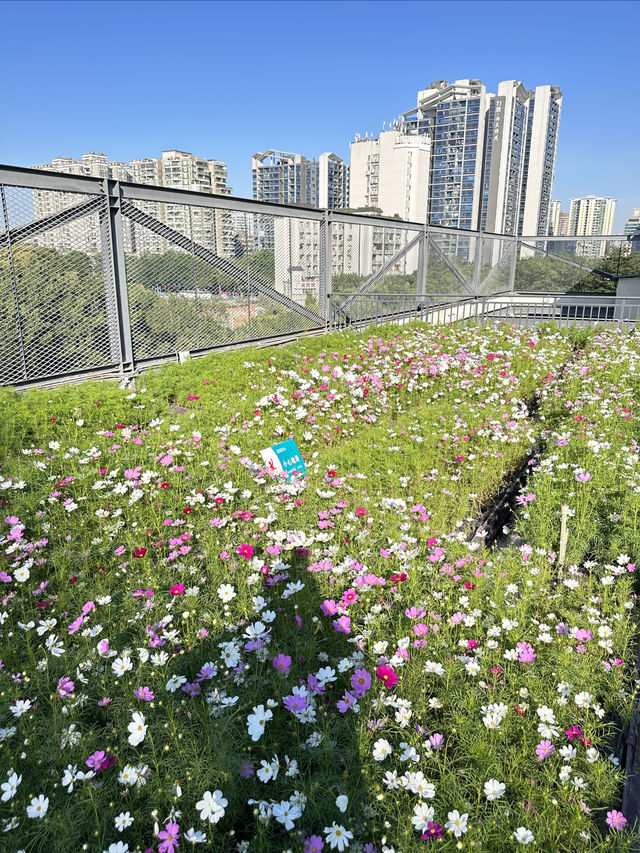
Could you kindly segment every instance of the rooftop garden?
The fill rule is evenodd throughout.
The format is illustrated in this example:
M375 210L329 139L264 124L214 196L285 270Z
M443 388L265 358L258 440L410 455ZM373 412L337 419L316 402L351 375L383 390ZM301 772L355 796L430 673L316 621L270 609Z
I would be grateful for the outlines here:
M323 336L282 347L214 355L139 376L124 388L108 381L20 393L1 389L0 588L0 752L2 844L7 851L254 851L406 853L431 849L510 851L529 845L545 851L630 850L634 817L622 811L624 739L634 705L638 623L635 572L639 541L640 479L637 402L640 349L636 335L618 331L415 325ZM267 469L259 451L292 437L305 462L306 474L288 479ZM487 513L507 501L503 487L519 475L507 520L487 535ZM568 506L566 555L560 556L562 506Z

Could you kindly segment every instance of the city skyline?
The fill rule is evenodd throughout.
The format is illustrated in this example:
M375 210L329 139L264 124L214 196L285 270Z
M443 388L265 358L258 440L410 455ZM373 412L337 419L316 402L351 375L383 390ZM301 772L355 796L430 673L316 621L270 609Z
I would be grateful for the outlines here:
M329 150L348 162L349 144L358 133L376 135L414 100L416 90L437 79L480 78L489 91L497 91L499 80L518 79L531 88L552 83L562 90L564 101L552 198L611 196L618 200L614 230L619 233L640 198L640 175L632 166L632 144L640 132L640 117L627 107L633 100L633 22L639 19L638 4L597 2L582 6L578 17L574 3L428 3L315 3L295 4L296 16L268 13L294 4L162 3L163 15L148 17L149 3L127 2L127 27L118 31L116 49L136 62L98 64L89 34L102 26L106 10L120 6L112 3L2 3L6 26L21 36L7 42L3 98L8 109L5 134L0 136L0 163L27 166L61 156L80 157L84 151L104 151L112 161L126 161L174 148L225 162L235 196L251 198L251 155L260 150L298 151L311 158ZM230 48L235 39L216 41L216 50L175 51L175 38L187 45L194 14L203 32L209 26L242 33L242 56ZM609 40L617 45L609 60L590 73L575 59L573 46L586 56ZM433 36L452 19L463 23L454 51ZM157 80L156 95L143 98L131 84L137 67L146 83ZM428 51L411 49L406 37L429 24ZM333 52L343 59L327 69L325 45L330 31ZM260 51L270 39L298 46L286 51ZM332 11L340 10L341 29L334 32ZM170 9L182 12L166 27ZM621 128L615 135L603 130L612 125Z

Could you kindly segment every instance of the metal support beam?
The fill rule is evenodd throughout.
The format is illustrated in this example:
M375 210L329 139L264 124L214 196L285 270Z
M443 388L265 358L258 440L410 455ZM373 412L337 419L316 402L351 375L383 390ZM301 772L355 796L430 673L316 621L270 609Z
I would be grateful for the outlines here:
M416 281L416 293L419 305L422 297L426 294L427 286L427 255L428 253L426 228L420 236L418 247L418 259Z
M482 258L482 231L480 231L476 237L476 244L474 258L472 281L473 294L478 294L480 289L480 274Z
M512 252L510 265L508 289L510 292L514 292L515 288L515 282L517 265L518 249L518 238L513 236L511 244Z
M329 321L329 297L331 293L332 283L332 233L333 225L330 211L325 209L322 222L320 224L320 251L319 255L320 261L318 294L319 312L327 324Z
M104 179L104 188L108 202L108 211L105 222L101 222L101 233L103 237L103 259L106 255L111 259L115 292L120 350L120 364L122 373L133 371L135 367L128 299L124 248L123 243L122 207L119 182Z

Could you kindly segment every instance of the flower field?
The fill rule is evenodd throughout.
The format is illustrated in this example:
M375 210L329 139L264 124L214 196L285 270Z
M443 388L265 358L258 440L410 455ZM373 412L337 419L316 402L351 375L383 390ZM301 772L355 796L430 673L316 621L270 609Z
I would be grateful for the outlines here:
M424 849L510 851L527 846L545 851L630 850L634 840L630 817L621 812L623 738L634 700L638 632L634 568L640 544L639 338L623 331L414 326L311 338L283 347L211 356L140 377L126 389L105 382L23 393L1 390L0 639L0 849L10 851L181 851L410 853ZM529 472L497 546L484 547L473 533L503 487L524 464ZM265 469L259 451L288 438L295 439L306 464L306 477L289 480ZM566 560L559 560L561 507L569 505Z

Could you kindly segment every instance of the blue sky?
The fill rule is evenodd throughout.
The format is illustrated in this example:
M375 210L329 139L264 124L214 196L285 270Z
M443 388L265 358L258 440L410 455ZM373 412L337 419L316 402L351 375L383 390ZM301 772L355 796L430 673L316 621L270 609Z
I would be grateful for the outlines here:
M235 195L250 197L250 157L255 152L277 147L312 157L331 150L346 158L355 133L378 132L386 122L415 105L417 90L436 79L479 78L494 92L502 79L519 79L529 88L548 83L560 86L564 99L553 197L567 204L570 197L591 194L618 198L616 225L618 232L634 206L640 206L638 57L639 2L546 2L459 2L351 1L185 2L55 2L43 2L0 2L4 56L0 69L0 162L28 166L59 155L79 157L85 151L100 151L117 161L160 154L162 149L177 148L226 161Z

